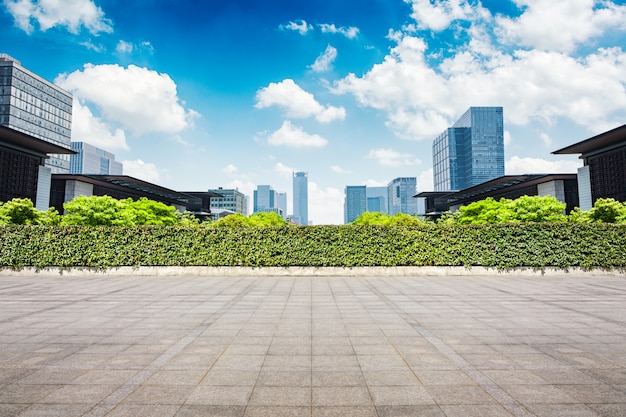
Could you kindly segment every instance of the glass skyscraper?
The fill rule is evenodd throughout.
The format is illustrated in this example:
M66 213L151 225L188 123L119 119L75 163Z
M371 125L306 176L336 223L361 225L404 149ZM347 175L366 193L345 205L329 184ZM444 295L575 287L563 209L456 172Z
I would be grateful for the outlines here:
M504 152L503 107L470 107L456 123L441 134L435 139L432 146L434 187L435 191L449 191L465 189L499 177L504 176Z
M403 213L411 215L415 215L418 211L418 202L416 198L414 198L417 192L417 181L416 177L401 177L393 180L387 185L388 197L389 216L393 216L399 213Z
M75 174L117 175L122 175L123 171L123 164L115 160L115 155L97 147L84 142L71 142L71 149L78 153L70 156L70 173Z
M308 217L308 174L305 172L295 172L293 175L293 220L302 225L308 225L309 222Z
M367 210L367 187L363 185L363 186L345 186L344 213L344 224L350 223Z

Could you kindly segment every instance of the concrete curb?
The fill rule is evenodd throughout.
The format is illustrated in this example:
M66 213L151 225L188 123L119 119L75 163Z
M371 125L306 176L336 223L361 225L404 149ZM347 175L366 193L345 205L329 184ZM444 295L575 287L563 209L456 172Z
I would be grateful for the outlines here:
M217 267L195 266L143 266L135 267L125 266L104 269L84 268L80 267L66 268L52 267L42 268L28 267L15 270L8 268L0 268L0 276L46 276L55 275L72 277L97 276L248 276L341 276L345 277L354 276L364 277L371 276L377 277L386 276L400 277L405 276L505 276L512 274L519 276L616 276L625 277L626 269L605 269L599 268L585 269L577 267L569 268L521 268L501 269L482 267L410 267L406 266L398 267L296 267Z

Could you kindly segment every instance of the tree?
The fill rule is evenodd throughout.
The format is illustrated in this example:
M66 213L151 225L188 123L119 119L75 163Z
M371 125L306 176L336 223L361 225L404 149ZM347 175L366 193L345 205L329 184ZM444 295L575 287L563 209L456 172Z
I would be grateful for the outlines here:
M593 222L616 223L626 223L626 204L619 202L612 198L600 198L595 201L594 206L588 213L589 219Z
M239 213L235 213L221 218L214 222L210 223L210 227L250 227L251 223L247 217Z
M561 202L554 197L550 196L528 196L526 195L513 200L502 198L498 201L490 197L461 207L458 213L448 214L442 218L441 223L452 223L469 224L492 223L523 222L545 222L568 221L564 213L567 204Z
M136 201L130 201L123 210L128 213L128 215L132 220L133 224L138 225L172 225L180 223L180 219L176 214L176 210L174 206L169 206L163 203L143 197Z
M511 210L506 206L510 204L511 200L503 198L497 201L491 197L486 198L486 199L471 203L466 206L461 206L459 210L460 214L456 217L456 221L461 224L499 223L509 222L511 218Z
M371 212L367 211L360 214L351 224L360 225L387 225L391 223L391 218L388 214L380 212Z
M390 225L407 226L413 226L420 225L425 222L416 216L414 216L404 213L398 213L390 218Z
M259 212L251 214L248 219L252 226L279 226L287 224L284 218L277 213L273 212Z
M27 198L15 198L0 205L0 221L5 222L8 224L19 224L23 225L34 224L40 224L41 216L39 211L34 206L31 200Z
M134 225L133 217L133 213L126 209L133 199L119 200L106 195L104 196L79 196L68 202L63 205L66 214L62 218L61 224L68 225L88 225L92 226L101 225L122 225L127 226Z
M528 222L557 222L566 221L565 209L567 205L552 196L529 196L525 195L512 201L508 207L512 211L511 216L511 221Z

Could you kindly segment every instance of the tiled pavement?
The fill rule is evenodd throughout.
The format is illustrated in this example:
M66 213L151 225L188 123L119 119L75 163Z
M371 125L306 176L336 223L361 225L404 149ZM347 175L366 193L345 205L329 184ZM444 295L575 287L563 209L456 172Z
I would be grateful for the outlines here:
M476 277L178 277L40 276L0 277L0 416L179 417L204 416L398 416L501 417L549 416L553 417L626 416L626 278L619 276L522 276L510 275Z

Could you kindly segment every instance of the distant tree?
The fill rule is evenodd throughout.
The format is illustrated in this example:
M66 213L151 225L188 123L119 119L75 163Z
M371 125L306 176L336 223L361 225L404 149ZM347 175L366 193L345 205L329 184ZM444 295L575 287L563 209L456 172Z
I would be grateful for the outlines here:
M460 214L455 218L456 222L463 224L497 223L503 223L511 220L511 210L507 207L512 201L504 198L503 198L498 201L490 197L486 198L486 199L471 203L466 206L461 206L459 209Z
M390 225L406 226L410 226L421 225L425 221L416 216L411 215L404 213L398 213L390 218Z
M252 226L278 226L287 224L286 220L282 216L277 213L273 212L257 212L249 216L248 220Z
M210 227L248 227L252 226L252 225L247 217L239 213L235 213L221 218L215 221L210 223Z
M360 225L387 225L391 223L391 218L388 214L380 212L371 212L367 211L360 214L351 224Z
M174 206L169 206L161 202L159 202L142 197L138 200L128 202L122 211L128 212L128 216L132 219L132 223L136 225L173 225L179 223L179 219L176 214L176 210Z

